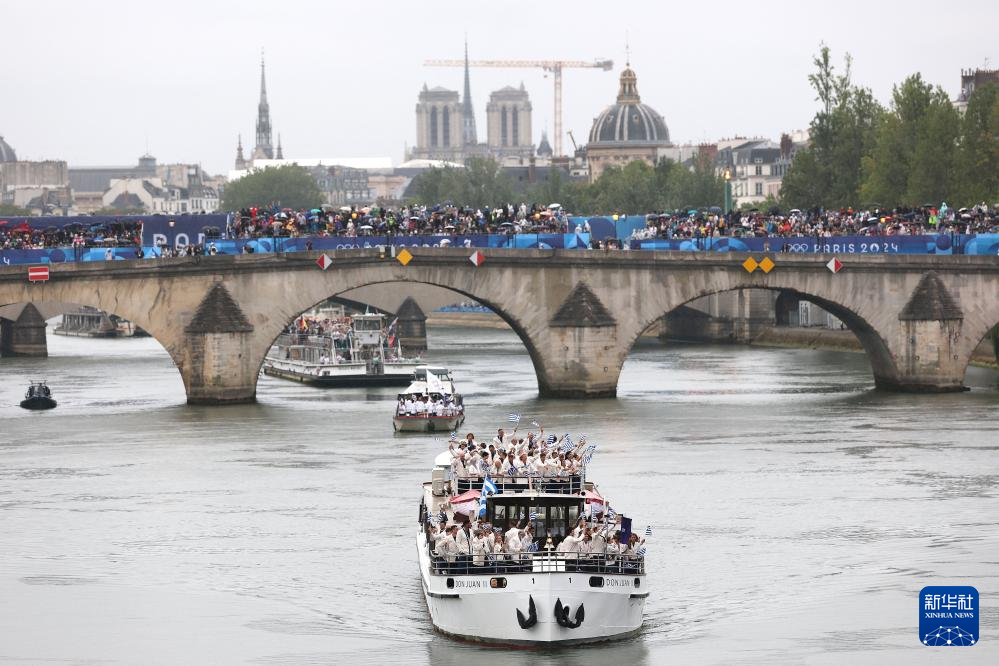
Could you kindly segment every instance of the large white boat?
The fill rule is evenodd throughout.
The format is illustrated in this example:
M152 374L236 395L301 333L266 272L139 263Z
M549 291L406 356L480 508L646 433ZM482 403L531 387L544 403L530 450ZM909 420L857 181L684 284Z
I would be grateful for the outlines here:
M399 394L393 421L394 430L400 432L453 432L465 421L463 397L456 390L451 372L448 368L429 366L420 366L413 371L412 379L406 390Z
M530 553L521 548L516 554L498 555L491 562L468 554L444 556L434 549L446 550L434 524L445 518L450 525L455 519L454 509L481 495L482 480L450 479L451 454L447 450L436 459L431 482L424 483L416 541L423 591L433 626L442 633L458 639L501 645L545 646L596 642L621 638L638 632L642 626L645 601L649 594L643 557L605 550L601 553L560 552L557 547L583 514L588 498L599 497L595 486L582 475L543 478L492 478L499 492L485 496L485 521L502 531L529 523L535 530Z
M398 337L391 334L385 329L385 317L380 314L359 314L350 317L349 329L341 333L287 333L281 335L265 357L263 368L265 374L316 386L329 387L370 386L406 386L422 362L419 358L409 359L403 357Z

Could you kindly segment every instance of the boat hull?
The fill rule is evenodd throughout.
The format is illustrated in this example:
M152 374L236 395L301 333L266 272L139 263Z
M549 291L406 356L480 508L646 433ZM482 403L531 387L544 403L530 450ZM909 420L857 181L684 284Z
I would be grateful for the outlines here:
M397 387L409 385L411 374L393 374L389 373L377 375L373 374L336 374L326 376L300 372L292 369L274 367L265 365L263 371L267 375L298 382L308 385L327 388L350 387Z
M641 630L647 592L644 575L624 574L594 574L582 572L548 572L505 574L501 573L461 576L432 575L424 538L419 533L417 543L424 596L434 628L441 633L458 639L497 645L526 646L560 646L618 640L635 634ZM574 618L580 605L585 607L584 620L575 628L563 627L556 622L554 609L559 602L570 609L570 617ZM527 616L531 598L535 603L537 622L526 630L519 625L517 610ZM498 576L505 578L506 588L492 589L490 579ZM591 587L591 579L602 578L603 587Z
M32 397L21 401L20 406L25 409L32 410L43 410L52 409L57 406L57 402L53 399L49 397Z
M451 432L457 429L464 421L464 415L456 415L458 416L424 417L401 417L397 416L393 418L393 425L396 432Z

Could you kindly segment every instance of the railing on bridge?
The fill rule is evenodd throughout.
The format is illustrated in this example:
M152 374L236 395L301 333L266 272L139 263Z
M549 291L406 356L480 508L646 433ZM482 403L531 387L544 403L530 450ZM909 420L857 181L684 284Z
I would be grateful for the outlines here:
M524 475L512 476L489 476L490 480L496 485L500 493L520 493L530 490L548 493L567 494L578 494L585 490L585 474L561 476ZM483 486L483 478L458 478L453 480L456 490L456 494L461 494L470 490L481 490Z

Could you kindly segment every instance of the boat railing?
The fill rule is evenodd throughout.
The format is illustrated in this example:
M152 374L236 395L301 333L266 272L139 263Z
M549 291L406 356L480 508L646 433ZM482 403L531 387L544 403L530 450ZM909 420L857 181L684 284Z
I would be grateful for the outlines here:
M455 407L445 408L443 413L439 414L432 412L424 412L410 413L397 407L395 416L399 418L419 419L442 418L453 418L459 416L461 412Z
M499 492L515 493L530 490L536 490L547 493L566 494L579 494L585 489L585 476L581 474L553 476L534 475L530 476L489 476L490 480L496 485ZM461 494L470 490L481 490L483 486L483 478L459 478L453 480L456 490L455 494Z
M633 555L594 553L570 553L548 550L533 552L440 555L428 546L431 574L440 576L505 575L547 573L579 573L617 575L645 575L645 558ZM604 581L598 581L593 587L604 587Z

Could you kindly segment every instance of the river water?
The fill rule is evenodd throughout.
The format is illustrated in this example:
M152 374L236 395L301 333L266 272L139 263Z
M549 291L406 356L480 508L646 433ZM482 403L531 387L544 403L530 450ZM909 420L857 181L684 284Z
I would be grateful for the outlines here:
M585 433L600 446L591 471L615 507L654 529L648 556L650 592L643 632L627 642L542 653L478 648L433 634L422 598L413 548L419 489L442 445L422 436L393 436L390 419L394 389L320 391L267 377L260 379L257 404L223 408L187 407L179 376L157 342L148 339L90 340L49 336L49 359L0 359L0 661L8 663L382 664L939 663L940 658L999 664L999 394L995 372L971 369L969 394L933 396L876 393L864 355L814 351L640 343L626 364L617 401L540 401L529 357L513 332L432 328L432 359L452 366L468 407L466 430L489 435L512 410L561 432ZM956 655L921 646L918 639L918 593L925 585L973 584L983 596L981 643ZM50 413L28 413L16 407L28 378L47 378L61 405Z

